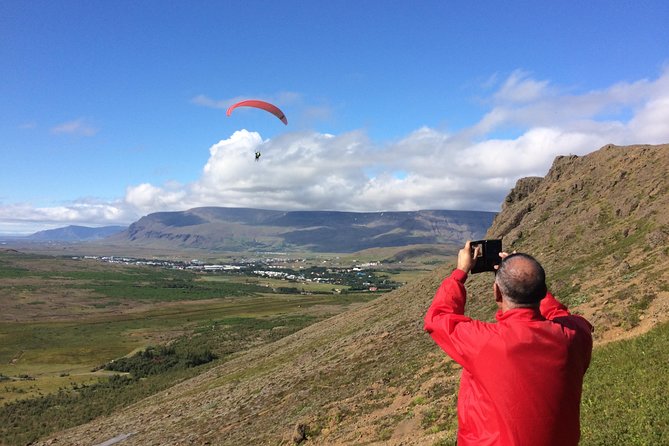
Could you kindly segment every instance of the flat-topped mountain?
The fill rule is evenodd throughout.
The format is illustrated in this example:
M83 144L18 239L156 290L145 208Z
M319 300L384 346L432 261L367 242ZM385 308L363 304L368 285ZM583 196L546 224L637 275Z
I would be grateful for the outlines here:
M152 248L189 248L232 251L265 250L302 250L318 252L353 252L369 248L423 244L438 244L459 243L469 238L480 238L492 223L495 213L478 211L424 210L412 212L372 212L366 213L323 211L282 211L240 208L205 207L176 212L161 212L148 215L129 226L127 230L107 240L112 242Z
M128 228L124 226L116 226L93 227L71 225L66 227L37 232L25 238L31 241L52 241L75 242L99 240L118 233Z

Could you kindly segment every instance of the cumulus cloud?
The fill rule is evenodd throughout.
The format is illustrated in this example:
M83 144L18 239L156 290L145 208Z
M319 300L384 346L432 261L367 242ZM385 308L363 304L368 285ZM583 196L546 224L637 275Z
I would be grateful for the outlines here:
M294 210L390 211L426 209L498 210L503 199L519 178L532 175L545 175L555 156L569 154L583 155L606 144L668 143L669 137L669 68L657 78L617 84L602 89L577 93L557 88L547 81L534 79L526 72L513 72L488 98L489 109L478 122L456 132L448 133L431 128L419 128L395 142L379 144L369 139L363 130L334 135L307 131L285 133L269 140L255 132L240 130L210 147L208 159L198 179L190 183L140 184L129 186L123 198L114 203L77 203L51 208L31 208L27 206L0 206L0 221L19 220L129 222L149 212L186 209L198 206L223 206ZM256 150L263 153L258 163L253 156ZM504 136L507 129L513 129L512 136ZM205 96L198 101L208 103Z
M94 127L83 118L78 119L62 123L53 127L51 130L53 134L67 134L81 136L93 136L97 134L99 130Z
M660 141L667 141L668 137L669 109L669 95L646 102L643 106L630 122L629 126L633 134L638 135L640 142L654 143Z
M521 103L526 103L534 101L543 97L550 93L548 81L538 81L529 77L529 73L521 70L516 70L508 77L499 90L494 95L494 99L498 102Z
M491 109L475 125L452 134L429 128L418 129L399 141L381 146L368 139L362 131L330 136L311 132L289 133L272 140L263 140L259 134L243 130L213 145L199 180L182 188L183 196L167 188L143 185L137 186L153 197L140 202L129 193L125 200L147 212L157 205L174 206L185 203L196 205L243 206L287 209L327 209L361 211L406 210L434 208L495 210L518 178L531 175L544 175L558 154L585 154L606 144L661 143L669 140L669 71L665 71L658 79L616 84L604 89L575 94L562 92L547 81L534 79L527 72L517 71L510 75L490 97ZM507 128L519 129L517 136L505 138L493 136ZM253 161L254 150L263 153L260 163Z
M123 202L119 200L112 202L104 202L87 199L81 199L77 201L49 207L35 207L28 203L0 204L0 233L30 233L39 230L48 229L73 224L80 225L99 226L117 224L123 224L135 218L136 214L125 206Z

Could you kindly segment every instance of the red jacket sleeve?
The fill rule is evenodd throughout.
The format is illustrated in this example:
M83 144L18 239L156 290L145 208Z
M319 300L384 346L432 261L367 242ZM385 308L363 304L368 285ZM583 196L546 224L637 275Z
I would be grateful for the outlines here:
M437 291L424 319L424 328L438 345L452 358L463 366L467 367L468 359L479 352L480 346L484 345L488 338L488 324L464 316L464 312L466 300L466 290L464 284L468 274L456 268L448 278L444 280Z
M545 297L541 300L540 305L540 312L543 317L549 320L552 320L557 317L564 316L569 316L570 314L566 306L561 303L549 292L547 292Z
M593 326L584 318L578 315L571 314L566 306L558 301L549 291L540 303L540 311L543 317L549 320L556 322L574 329L578 329L585 332L590 333L594 330Z

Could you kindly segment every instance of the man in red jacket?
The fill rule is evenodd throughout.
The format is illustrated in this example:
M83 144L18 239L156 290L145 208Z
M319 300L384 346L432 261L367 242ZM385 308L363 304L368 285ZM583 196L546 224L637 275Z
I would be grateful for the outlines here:
M525 254L500 254L502 260L497 270L493 290L499 309L496 315L497 323L487 323L464 316L466 298L465 281L476 260L468 241L458 255L457 268L441 284L425 317L425 329L442 349L463 367L458 398L458 446L474 445L561 446L576 445L580 437L580 403L583 378L590 362L592 347L592 325L582 317L572 314L547 291L543 267L532 257Z

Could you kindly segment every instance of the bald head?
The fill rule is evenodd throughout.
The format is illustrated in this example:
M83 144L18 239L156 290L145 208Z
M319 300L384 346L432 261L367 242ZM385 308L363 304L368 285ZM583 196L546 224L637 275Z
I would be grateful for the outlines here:
M531 256L526 254L519 253L512 254L503 259L497 271L495 281L501 292L504 298L518 306L537 306L546 293L545 273L543 268L538 261Z

